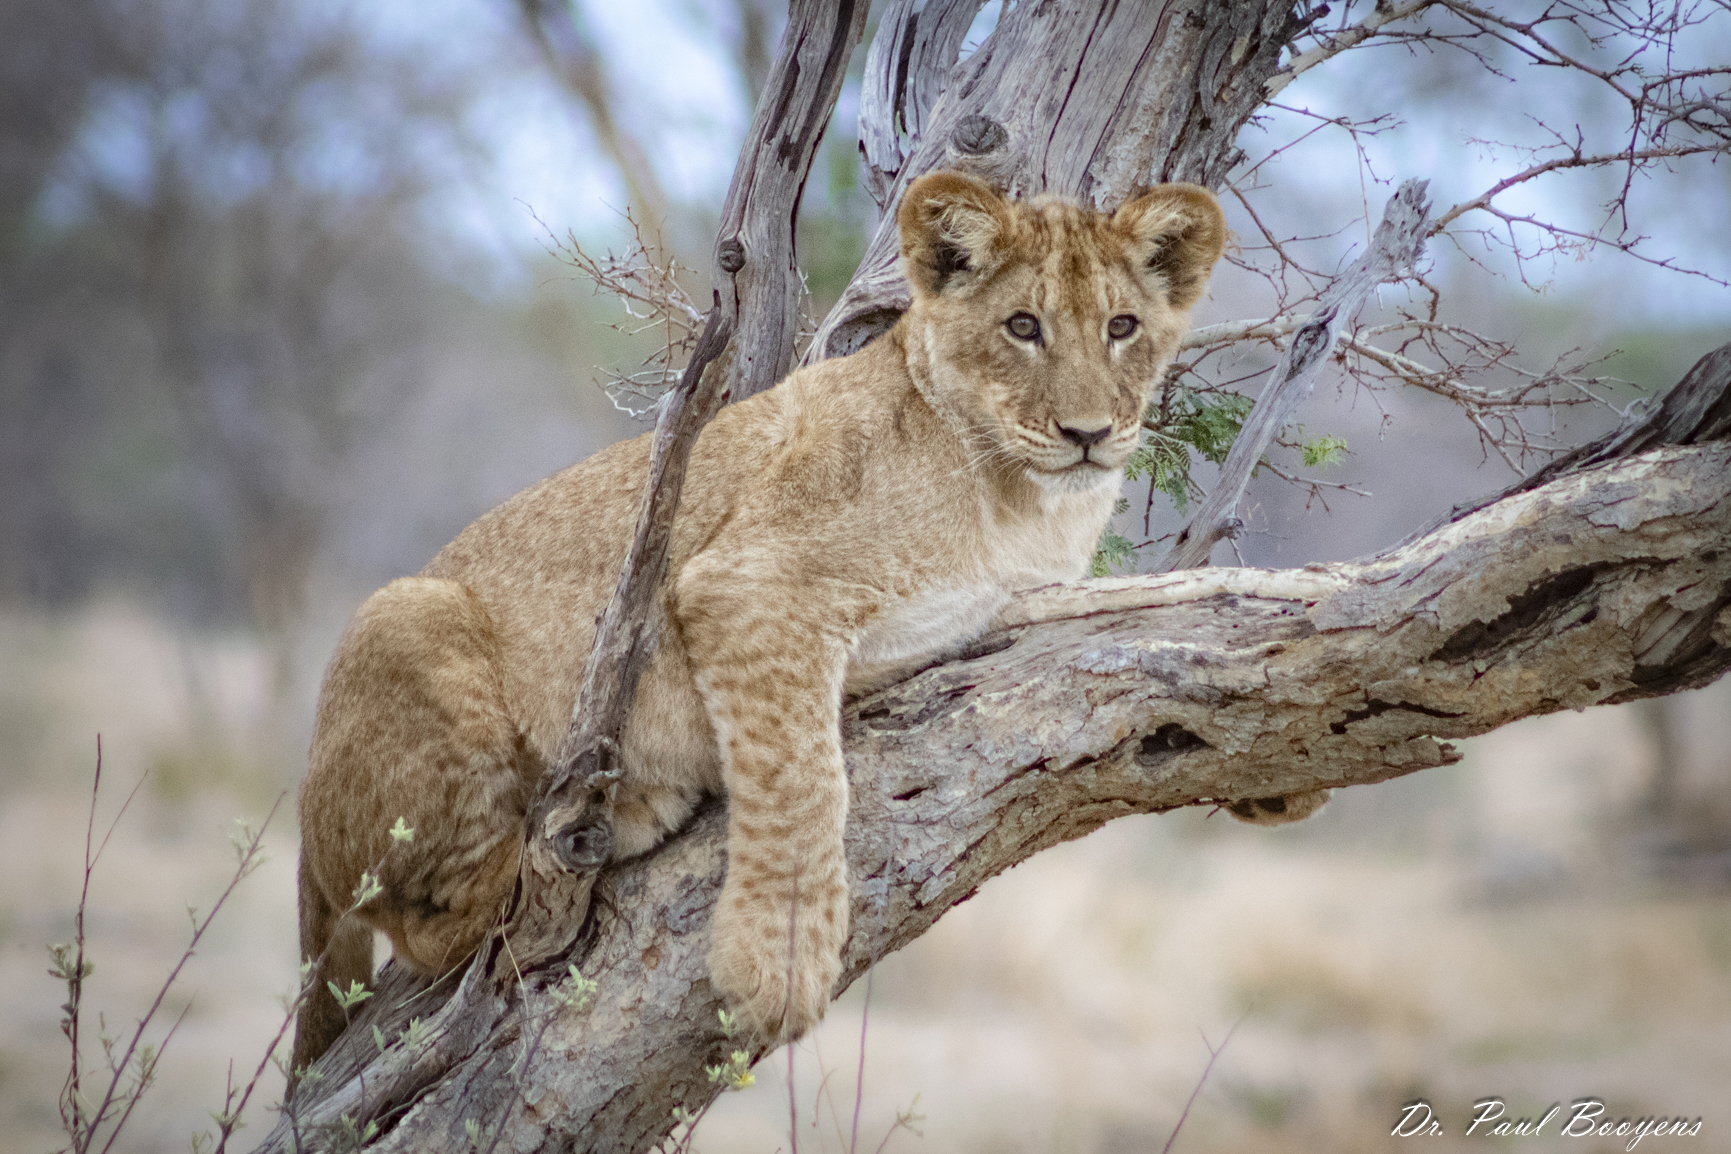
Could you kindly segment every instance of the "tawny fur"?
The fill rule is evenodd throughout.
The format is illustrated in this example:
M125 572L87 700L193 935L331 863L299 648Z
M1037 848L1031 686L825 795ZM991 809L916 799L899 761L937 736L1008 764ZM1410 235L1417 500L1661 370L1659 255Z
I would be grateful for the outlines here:
M883 682L978 632L1013 590L1081 576L1118 495L1123 462L1139 441L1139 417L1223 246L1225 224L1212 195L1192 185L1164 185L1107 216L1047 196L1017 204L958 174L932 174L909 188L899 218L914 305L897 327L855 355L799 370L772 390L720 412L693 450L661 600L660 645L640 684L624 735L614 854L627 857L655 846L710 792L728 795L728 872L711 928L710 974L741 1019L767 1037L797 1037L824 1014L850 917L841 837L849 800L837 726L844 693ZM528 803L547 760L564 739L598 616L616 581L638 506L650 441L645 436L614 446L514 497L470 526L417 576L393 582L364 603L334 656L323 691L302 802L302 949L311 957L338 936L297 1032L295 1065L309 1063L341 1032L342 1015L322 984L370 980L370 953L332 925L365 871L382 861L382 891L358 916L391 937L398 961L424 973L453 967L475 949L512 890ZM1038 319L1039 340L1018 339L1006 322L1021 312ZM1108 327L1114 317L1135 317L1135 331L1115 340ZM414 840L394 844L388 830L401 816Z

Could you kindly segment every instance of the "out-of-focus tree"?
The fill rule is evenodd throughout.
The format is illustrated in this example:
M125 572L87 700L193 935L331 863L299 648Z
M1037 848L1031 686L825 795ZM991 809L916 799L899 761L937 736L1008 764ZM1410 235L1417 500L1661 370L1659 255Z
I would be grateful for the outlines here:
M668 193L656 162L666 165L667 157L659 153L649 133L662 83L609 64L592 9L584 0L509 0L550 75L571 98L592 131L600 154L622 178L639 239L651 248L694 266L713 228L713 204L680 203ZM816 186L805 200L799 223L799 256L818 313L830 307L859 262L875 210L859 183L852 121L856 112L863 52L854 53L834 130L826 135L812 175ZM787 18L786 5L775 0L684 0L671 9L694 39L713 47L713 57L735 79L743 108L756 107L771 67L771 47L778 41Z
M0 485L9 495L0 516L0 593L42 601L76 598L107 580L144 581L166 591L168 606L184 617L249 621L280 642L300 611L303 586L333 501L332 468L414 386L416 348L452 292L430 281L417 257L417 213L428 188L452 181L475 147L460 127L465 88L372 40L352 17L282 0L22 0L0 17L0 119L0 430Z
M580 102L602 151L626 182L630 202L651 234L659 233L668 221L668 199L648 155L635 133L622 124L616 109L618 98L614 83L581 6L574 0L516 0L524 23L554 78Z

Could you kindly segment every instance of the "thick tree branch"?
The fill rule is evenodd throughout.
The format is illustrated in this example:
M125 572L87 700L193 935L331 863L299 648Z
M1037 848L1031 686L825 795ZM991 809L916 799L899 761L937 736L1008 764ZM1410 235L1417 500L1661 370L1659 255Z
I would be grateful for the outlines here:
M1045 587L1019 596L972 651L847 706L842 724L853 796L847 839L854 907L844 982L920 933L990 877L1045 847L1086 833L1115 816L1379 781L1454 759L1446 740L1481 733L1522 717L1704 685L1731 667L1731 443L1724 440L1731 347L1699 365L1690 389L1645 429L1602 442L1587 464L1458 518L1426 536L1364 561L1294 570L1209 569ZM492 999L459 995L437 1010L450 981L403 1007L404 977L387 977L372 1013L390 1039L412 1013L429 1020L421 1044L375 1051L365 1018L349 1032L305 1106L301 1123L380 1116L379 1150L463 1150L469 1120L510 1149L648 1149L670 1128L675 1104L695 1111L716 1091L702 1070L726 1055L704 966L709 910L723 876L724 811L715 804L655 854L607 870L596 885L599 916L579 949ZM547 990L570 960L600 984L592 1007L561 1015ZM1654 447L1666 430L1704 443ZM281 1128L264 1149L289 1149Z
M528 816L517 902L504 933L510 939L511 967L532 966L569 946L583 921L595 872L611 853L611 790L618 777L616 761L625 720L660 625L654 603L666 570L673 525L691 447L717 406L722 374L705 371L726 346L734 323L719 303L712 310L681 381L661 402L634 536L615 589L601 617L565 745L544 776Z
M863 34L869 0L793 0L782 44L765 86L722 209L712 280L735 319L733 346L723 364L727 377L723 397L738 401L772 386L790 369L794 355L802 281L794 255L794 228L807 176L844 81L848 59Z
M868 52L862 85L859 120L859 147L866 187L881 212L890 211L892 189L908 155L903 146L919 139L955 64L966 33L985 0L931 0L918 12L915 0L894 0L880 19L879 31Z

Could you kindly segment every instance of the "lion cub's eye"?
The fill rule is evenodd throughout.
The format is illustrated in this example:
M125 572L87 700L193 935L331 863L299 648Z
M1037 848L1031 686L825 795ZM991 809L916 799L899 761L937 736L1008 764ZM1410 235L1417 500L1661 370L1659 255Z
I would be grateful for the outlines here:
M1032 341L1039 339L1041 331L1038 319L1029 313L1020 312L1007 319L1006 326L1010 333L1019 340Z
M1139 323L1136 317L1129 315L1119 315L1110 320L1107 327L1108 335L1115 340L1121 340L1127 338L1135 332Z

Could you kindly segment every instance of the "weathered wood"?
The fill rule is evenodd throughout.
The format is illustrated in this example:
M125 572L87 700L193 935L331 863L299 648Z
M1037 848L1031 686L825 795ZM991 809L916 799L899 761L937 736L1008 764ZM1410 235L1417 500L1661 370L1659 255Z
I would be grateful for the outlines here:
M1231 446L1216 483L1157 568L1162 572L1208 565L1213 547L1222 537L1237 536L1242 524L1234 512L1252 473L1275 435L1286 425L1301 402L1309 396L1341 330L1377 286L1412 269L1423 250L1430 204L1424 198L1427 181L1407 180L1390 199L1369 248L1324 290L1314 314L1293 332L1264 389Z
M940 95L916 87L914 133L899 149L904 158L890 180L888 143L897 137L893 73L886 99L881 71L862 102L862 139L873 141L868 157L888 186L879 204L893 206L910 181L933 169L952 168L1021 194L1056 192L1110 209L1147 184L1181 179L1216 188L1239 157L1235 135L1263 99L1264 86L1297 28L1290 5L1266 0L1201 8L1185 2L1108 4L1100 0L1062 0L1008 7L993 32L964 63L929 75ZM853 352L893 324L911 300L896 263L899 245L893 212L886 211L854 279L820 326L805 359L810 362ZM933 35L930 59L939 61L949 42ZM891 36L902 35L902 24L891 23Z
M528 813L516 902L493 948L482 951L496 974L494 985L508 984L512 972L502 969L502 940L509 938L511 967L531 967L571 946L583 923L595 874L612 852L612 789L618 778L618 749L628 712L660 627L655 601L666 572L674 522L690 452L702 427L717 408L723 373L709 370L728 343L733 321L718 302L712 309L679 385L662 399L634 535L614 591L600 619L565 744L545 774Z
M792 0L787 28L744 145L721 214L712 277L734 319L734 342L724 366L723 400L739 400L771 387L790 369L794 355L802 281L795 257L794 226L807 176L845 78L848 60L863 34L870 0Z
M844 982L915 936L998 871L1120 815L1383 780L1454 759L1447 742L1525 717L1707 682L1731 667L1731 443L1661 448L1575 473L1472 514L1421 540L1365 561L1286 571L1207 569L1054 586L1019 596L974 653L847 705L843 728L852 793L847 842L854 909ZM466 1121L502 1128L501 1150L647 1149L668 1129L675 1104L696 1110L714 1090L702 1072L733 1046L721 1037L704 967L709 909L723 876L724 813L713 805L660 851L602 874L596 934L578 964L601 985L593 1006L577 1015L554 1016L539 973L466 1057L392 1122L379 1150L464 1150ZM1695 623L1680 632L1670 625L1680 613ZM353 1078L343 1102L360 1107ZM537 1038L541 1060L521 1062ZM371 1076L389 1076L389 1052Z
M904 141L917 141L956 64L965 34L983 5L983 0L932 0L916 13L917 0L894 0L880 18L879 30L868 51L862 83L859 118L859 146L865 187L882 213L889 211L897 177L907 158Z

